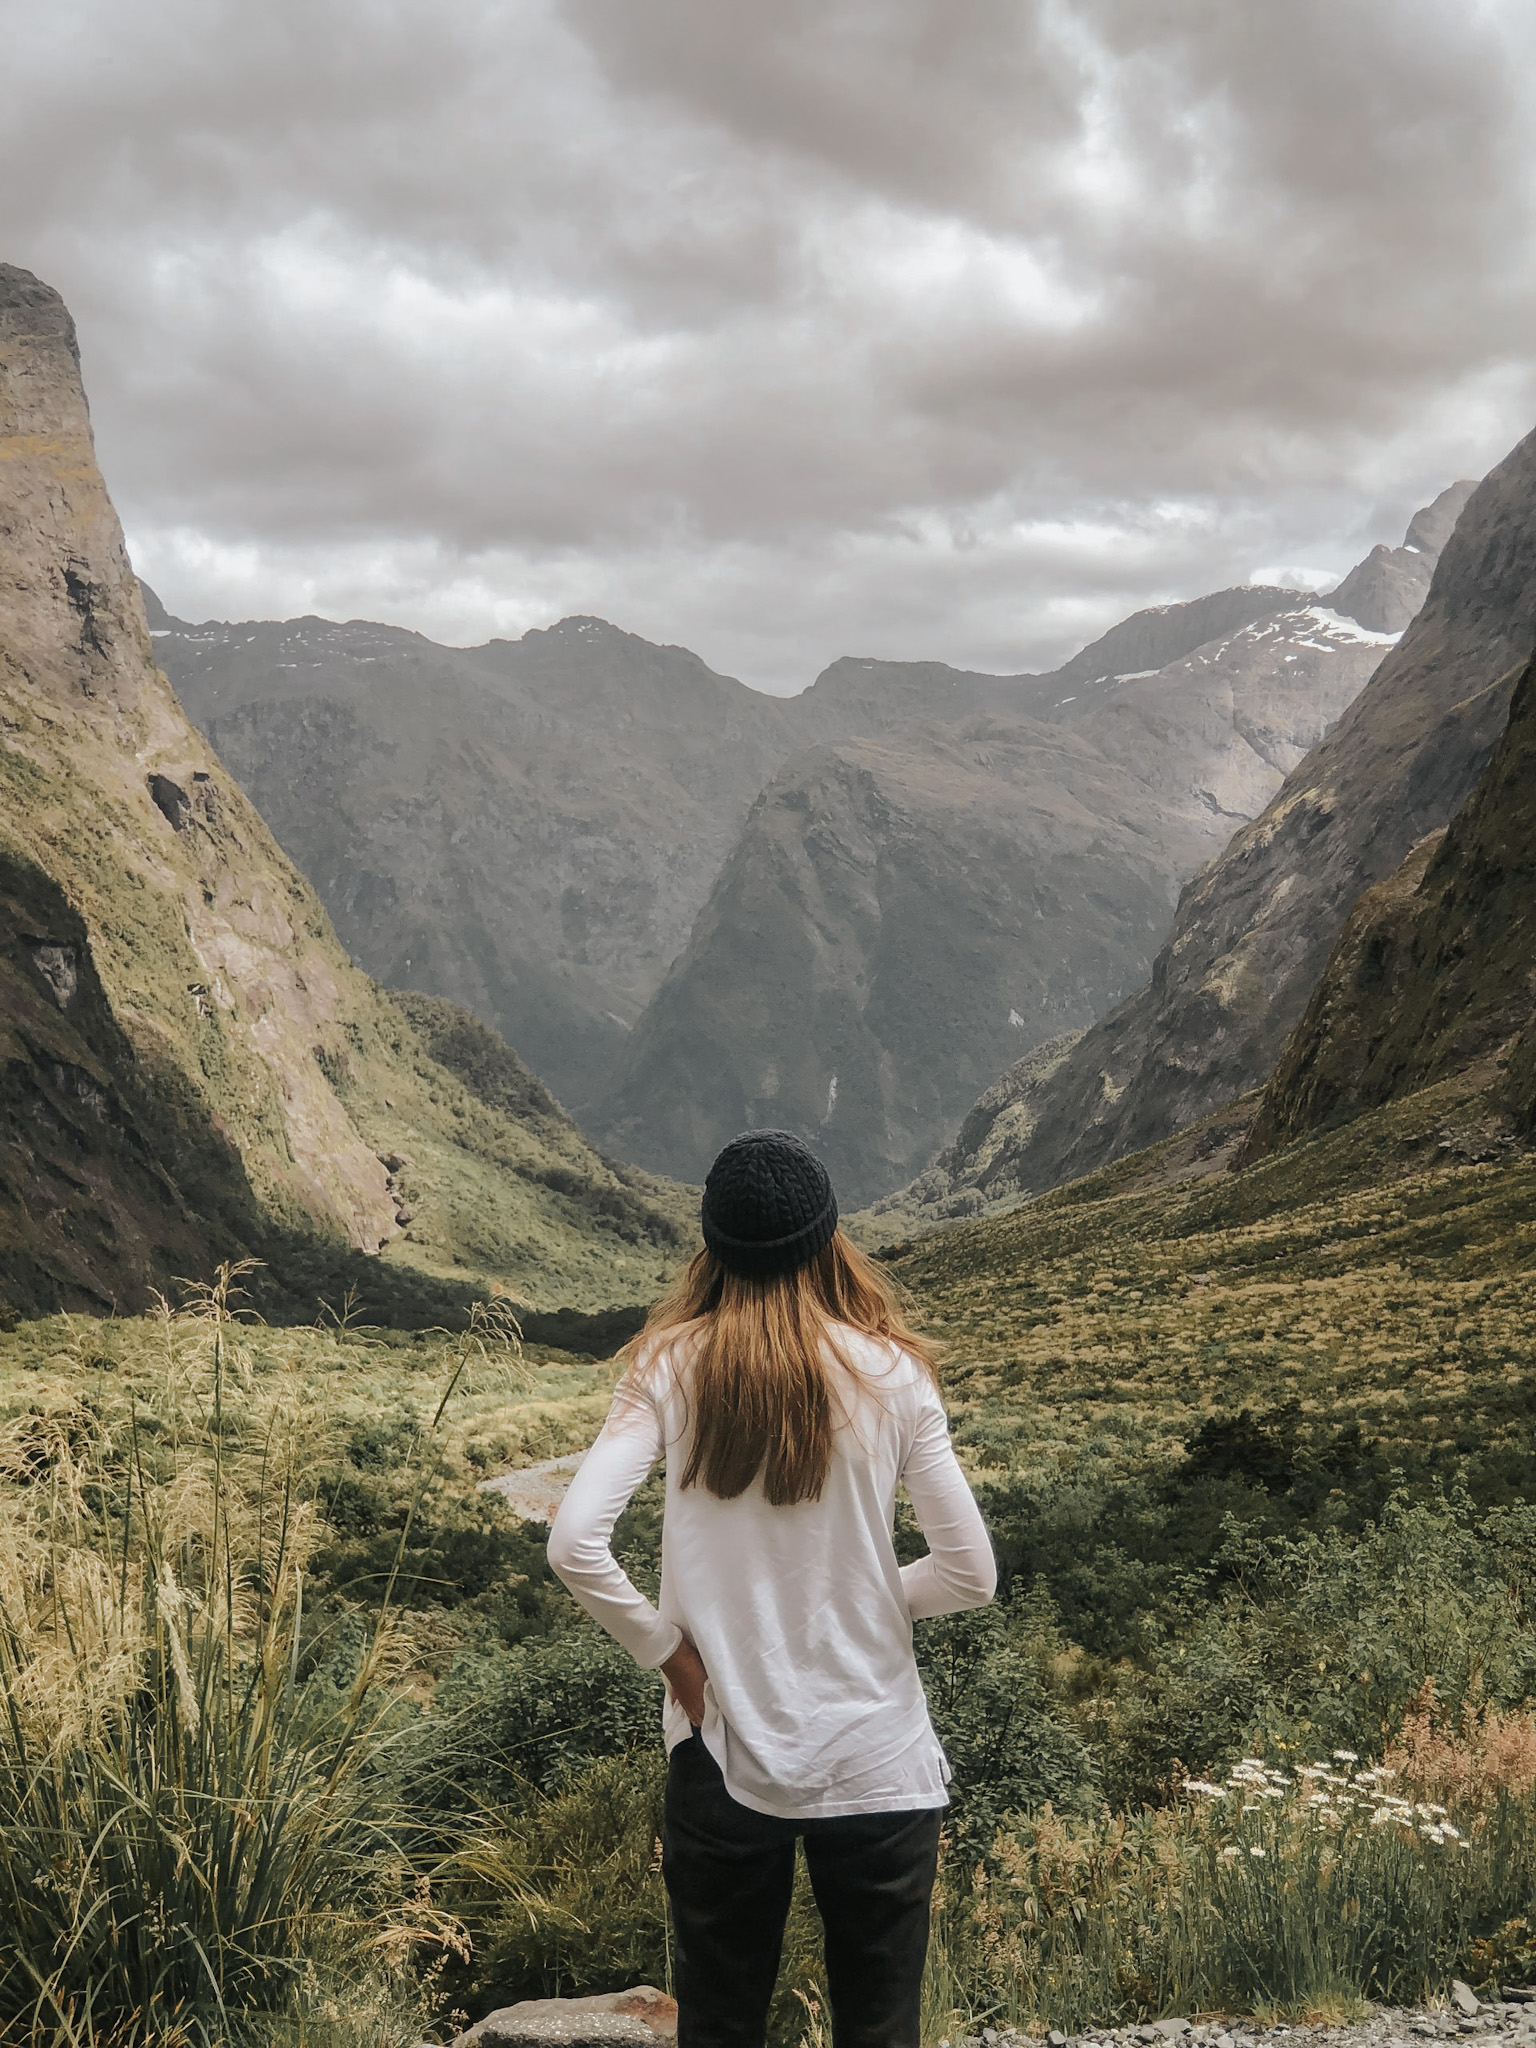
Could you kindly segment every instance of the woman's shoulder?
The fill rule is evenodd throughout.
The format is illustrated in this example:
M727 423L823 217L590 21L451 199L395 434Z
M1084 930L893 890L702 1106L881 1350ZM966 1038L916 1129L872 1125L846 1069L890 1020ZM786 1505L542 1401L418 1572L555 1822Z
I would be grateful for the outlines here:
M839 1323L832 1326L837 1341L848 1361L861 1376L887 1393L919 1392L932 1385L931 1376L923 1364L890 1338L846 1324Z
M659 1332L641 1343L621 1377L620 1388L660 1403L674 1390L685 1367L693 1326L685 1325Z

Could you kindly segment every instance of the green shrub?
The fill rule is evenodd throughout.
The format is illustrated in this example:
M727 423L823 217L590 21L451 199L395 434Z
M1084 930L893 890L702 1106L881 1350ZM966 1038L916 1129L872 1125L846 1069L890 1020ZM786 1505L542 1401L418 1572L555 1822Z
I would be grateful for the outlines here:
M1192 1785L1186 1798L1162 1811L1073 1822L1048 1812L998 1831L983 1857L952 1851L944 1868L936 1927L935 1969L958 2002L952 2018L963 2026L992 2020L1076 2028L1196 2010L1296 2012L1350 2008L1365 1999L1404 2002L1427 1999L1460 1970L1486 1975L1490 1934L1530 1911L1536 1884L1536 1810L1529 1795L1496 1790L1453 1811L1393 1793L1394 1778L1378 1770L1356 1773L1349 1759L1287 1771L1249 1760L1220 1787Z

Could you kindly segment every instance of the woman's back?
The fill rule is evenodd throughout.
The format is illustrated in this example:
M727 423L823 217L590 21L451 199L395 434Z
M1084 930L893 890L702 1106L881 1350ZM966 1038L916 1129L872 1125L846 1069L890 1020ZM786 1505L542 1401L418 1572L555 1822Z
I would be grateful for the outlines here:
M615 1580L603 1525L659 1457L668 1461L659 1619L676 1625L698 1651L709 1674L702 1734L734 1797L756 1810L797 1818L944 1803L947 1770L931 1729L910 1643L912 1618L980 1604L995 1583L990 1546L951 1450L944 1412L930 1377L917 1362L880 1338L836 1325L829 1369L837 1418L828 1470L819 1494L787 1506L769 1503L760 1476L734 1499L722 1500L700 1485L684 1486L694 1411L685 1339L658 1350L630 1374L602 1437L579 1472L551 1539L550 1564L597 1617L617 1633L644 1621ZM901 1571L892 1540L894 1501L900 1482L906 1482L931 1554ZM674 1698L665 1714L668 1747L691 1733L687 1716Z

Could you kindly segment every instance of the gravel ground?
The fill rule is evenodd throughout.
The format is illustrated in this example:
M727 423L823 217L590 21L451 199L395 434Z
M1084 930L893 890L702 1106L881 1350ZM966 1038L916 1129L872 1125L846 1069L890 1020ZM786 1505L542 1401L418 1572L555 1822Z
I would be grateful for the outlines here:
M1443 2008L1377 2008L1367 2019L1338 2025L1301 2023L1265 2025L1253 2020L1192 2023L1176 2017L1138 2026L1088 2030L1070 2037L1054 2030L1045 2048L1203 2048L1418 2048L1425 2040L1483 2040L1536 2048L1536 1989L1479 1999L1459 1983ZM943 2048L1040 2048L1028 2037L989 2028L979 2035L958 2037Z
M585 1451L543 1461L481 1482L478 1490L501 1493L521 1520L551 1522L569 1486L572 1477L586 1455Z

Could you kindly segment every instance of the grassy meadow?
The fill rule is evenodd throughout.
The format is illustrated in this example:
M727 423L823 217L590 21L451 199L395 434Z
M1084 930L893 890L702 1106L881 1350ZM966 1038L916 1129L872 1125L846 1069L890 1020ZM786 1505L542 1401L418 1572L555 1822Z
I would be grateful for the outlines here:
M1475 1104L1439 1090L1232 1175L1171 1146L1014 1212L898 1248L891 1263L945 1352L946 1397L1003 1566L993 1609L919 1626L918 1652L955 1778L930 1976L932 2037L1006 2020L1043 2030L1191 2010L1329 2012L1536 1972L1536 1449L1529 1420L1536 1354L1536 1163L1484 1129ZM0 1919L22 1933L0 1960L0 2038L31 2041L409 2043L520 1997L667 1981L669 1945L658 1863L658 1684L584 1621L545 1568L540 1529L519 1525L480 1479L589 1442L612 1382L603 1362L522 1341L503 1303L455 1333L358 1328L340 1306L310 1329L268 1328L206 1292L168 1315L114 1323L53 1316L0 1334ZM774 2030L783 2043L814 2033L815 1919L797 1894ZM660 1490L654 1478L625 1515L616 1542L642 1584L657 1572Z

